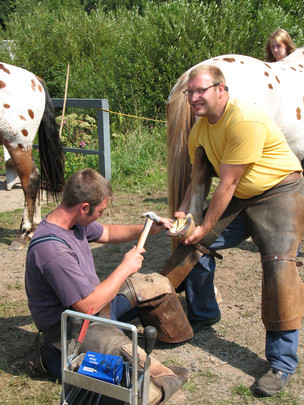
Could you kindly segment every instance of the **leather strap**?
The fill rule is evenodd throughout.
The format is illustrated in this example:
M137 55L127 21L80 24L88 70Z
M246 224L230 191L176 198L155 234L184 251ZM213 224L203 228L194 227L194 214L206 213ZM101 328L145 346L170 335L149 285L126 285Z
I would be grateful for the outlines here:
M295 261L297 266L299 267L303 265L303 263L299 261L297 261L297 259L295 256L286 254L284 255L270 255L261 257L261 262L264 263L270 262L273 261L279 261L284 260L291 261Z
M195 248L199 250L201 252L208 255L215 257L219 259L223 259L223 256L216 252L217 251L212 251L209 249L205 247L199 243L195 245Z
M292 255L284 254L286 255L270 255L261 257L261 262L264 263L272 261L288 260L289 261L296 261L296 257Z

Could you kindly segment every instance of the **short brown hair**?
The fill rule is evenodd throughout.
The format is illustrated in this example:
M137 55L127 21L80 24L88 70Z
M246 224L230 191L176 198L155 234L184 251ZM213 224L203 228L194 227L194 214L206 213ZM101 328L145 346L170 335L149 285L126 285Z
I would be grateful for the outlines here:
M223 73L222 72L217 66L209 64L201 64L196 66L190 71L189 75L189 79L191 79L199 75L204 73L208 73L211 77L213 81L213 84L218 83L222 83L226 86L226 80Z
M91 215L93 212L95 207L105 199L107 198L111 199L113 195L113 192L110 184L101 174L96 171L92 169L85 169L78 171L71 175L64 189L62 203L69 207L72 207L80 203L85 202L89 203L90 209L88 215Z

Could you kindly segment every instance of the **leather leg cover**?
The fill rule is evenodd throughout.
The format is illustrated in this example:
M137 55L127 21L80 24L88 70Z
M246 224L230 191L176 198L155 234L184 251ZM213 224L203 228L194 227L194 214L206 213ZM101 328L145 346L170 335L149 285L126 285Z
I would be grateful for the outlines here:
M153 325L157 330L157 340L169 343L177 343L191 339L194 335L191 326L173 287L169 280L165 277L157 273L148 274L136 273L127 279L127 283L129 289L136 301L136 305L139 309L139 315L143 326Z
M292 330L301 328L301 320L303 315L304 301L304 290L303 283L300 277L294 261L271 261L263 265L262 298L262 319L266 329L270 331Z
M262 295L262 319L266 329L270 331L277 331L292 330L301 328L301 321L304 311L304 287L296 266L296 259L297 249L304 232L304 182L300 180L275 187L278 193L267 195L245 209L242 214L245 223L259 249L261 255L263 270Z

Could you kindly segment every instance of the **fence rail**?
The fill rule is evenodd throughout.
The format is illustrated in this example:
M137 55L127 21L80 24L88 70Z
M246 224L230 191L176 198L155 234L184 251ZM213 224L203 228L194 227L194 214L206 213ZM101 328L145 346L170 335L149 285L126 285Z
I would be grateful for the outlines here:
M97 109L97 121L98 143L98 150L94 150L79 148L62 147L64 151L80 154L84 154L99 155L99 171L107 180L111 181L111 164L110 141L110 133L109 112L103 110L109 110L108 99L66 99L66 108L86 108ZM63 98L52 98L52 101L54 108L62 108L64 100ZM38 148L38 145L34 145L34 148Z

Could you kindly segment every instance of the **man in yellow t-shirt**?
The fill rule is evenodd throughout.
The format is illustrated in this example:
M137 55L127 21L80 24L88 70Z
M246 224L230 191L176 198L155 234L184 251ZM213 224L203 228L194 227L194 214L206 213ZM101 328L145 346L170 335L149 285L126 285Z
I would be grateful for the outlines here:
M227 248L237 245L251 235L260 251L263 269L262 306L262 318L266 331L266 357L269 363L269 371L255 382L254 390L260 395L271 396L281 391L287 384L291 374L295 373L298 362L297 354L298 338L304 306L304 286L296 268L296 257L298 247L304 232L304 184L301 164L290 149L280 128L262 111L254 105L229 97L225 79L220 69L211 65L199 65L190 72L185 94L193 111L199 118L193 127L189 136L189 151L191 163L195 164L195 153L198 147L203 148L209 161L220 180L214 192L202 223L197 225L193 234L184 241L185 245L195 245L200 241L205 240L217 223L234 204L242 204L242 211L210 246L205 246L211 250ZM211 325L219 321L221 316L214 294L213 282L215 267L214 257L205 253L197 263L184 281L188 307L188 317L194 330L198 330L202 326ZM191 200L191 184L189 184L183 201L174 216L180 218L189 212Z
M208 158L219 177L221 164L232 165L247 165L234 191L234 196L244 199L254 197L275 186L287 176L295 171L302 171L300 163L289 147L281 130L265 113L252 104L234 99L228 99L223 115L217 123L211 125L206 117L199 119L193 127L189 139L189 151L191 163L193 164L195 152L198 146L203 146Z

